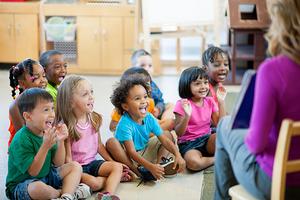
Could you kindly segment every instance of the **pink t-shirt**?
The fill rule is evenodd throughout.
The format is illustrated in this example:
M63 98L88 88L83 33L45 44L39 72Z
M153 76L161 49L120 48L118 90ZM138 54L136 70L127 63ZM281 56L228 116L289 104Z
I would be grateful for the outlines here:
M72 141L71 144L72 159L82 165L86 165L95 160L97 154L98 148L98 139L99 135L95 130L90 122L89 122L84 125L84 126L77 124L76 125L76 130L80 133L81 137L78 141Z
M212 113L217 112L218 108L213 98L211 97L205 97L203 103L201 107L195 104L192 100L188 99L191 105L192 111L191 116L189 121L185 132L182 136L178 138L178 142L180 143L193 140L200 137L210 133L210 126ZM174 113L175 113L184 117L185 113L181 104L181 100L178 100L175 106Z

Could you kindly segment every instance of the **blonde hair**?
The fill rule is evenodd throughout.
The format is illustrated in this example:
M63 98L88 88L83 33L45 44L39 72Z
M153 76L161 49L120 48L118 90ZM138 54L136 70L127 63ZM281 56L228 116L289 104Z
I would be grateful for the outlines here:
M270 15L272 21L268 32L266 35L266 39L268 40L269 45L268 49L271 54L275 56L281 54L286 55L299 64L300 64L300 14L299 10L300 10L300 0L268 0L267 3L268 7L268 11Z
M86 79L80 76L77 76L73 75L64 79L62 83L60 85L58 90L56 110L56 122L58 122L62 121L67 125L69 132L69 133L71 140L79 141L80 137L80 133L76 130L76 126L77 120L75 115L73 111L73 107L71 106L73 99L73 95L75 90L81 81L86 80ZM93 112L88 116L91 121L93 128L98 132L102 122L102 118L101 115L95 112Z

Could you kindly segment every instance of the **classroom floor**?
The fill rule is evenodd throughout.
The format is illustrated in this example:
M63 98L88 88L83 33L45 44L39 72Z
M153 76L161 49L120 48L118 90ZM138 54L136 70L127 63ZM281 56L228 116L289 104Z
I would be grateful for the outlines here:
M151 183L143 184L137 187L139 181L128 183L121 183L116 193L123 200L129 200L168 199L177 200L181 199L194 200L199 200L201 195L201 188L203 181L203 172L191 173L186 171L182 174L179 174L175 177L171 178L167 178L163 180ZM9 105L12 101L11 93L9 85L8 70L0 70L0 117L1 121L0 128L0 140L2 147L0 150L0 188L2 192L0 194L0 199L6 199L5 192L5 181L7 173L7 143L9 136L7 129L9 124L8 115L8 109ZM110 119L110 114L113 107L109 99L113 89L113 85L118 81L119 77L115 76L85 76L90 80L94 87L95 101L95 111L99 112L103 117L103 124L101 128L102 142L113 136L109 131L108 127ZM178 83L179 75L173 75L171 76L163 76L155 78L154 79L163 92L165 101L175 103L178 98L179 100L178 91ZM235 93L239 91L239 87L235 86L228 89ZM227 110L231 110L233 103L228 106ZM231 98L230 102L233 102Z

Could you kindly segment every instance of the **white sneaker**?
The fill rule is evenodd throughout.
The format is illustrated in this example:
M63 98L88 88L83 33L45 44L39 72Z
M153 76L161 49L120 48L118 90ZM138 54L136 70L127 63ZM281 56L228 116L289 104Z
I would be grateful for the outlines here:
M87 185L83 183L80 183L77 187L73 195L74 199L84 199L90 196L91 196L92 193L90 187Z

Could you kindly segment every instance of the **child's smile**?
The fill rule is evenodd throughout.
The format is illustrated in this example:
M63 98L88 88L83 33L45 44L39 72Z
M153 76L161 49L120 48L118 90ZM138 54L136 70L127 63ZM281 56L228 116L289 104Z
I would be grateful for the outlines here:
M203 98L207 96L209 89L209 87L208 80L203 78L198 78L197 80L192 82L190 86L190 88L194 98Z
M124 110L128 112L132 119L138 123L142 123L143 118L146 116L149 103L148 100L148 96L146 91L144 87L140 85L136 85L130 89L127 98L126 103L125 103L122 105Z

